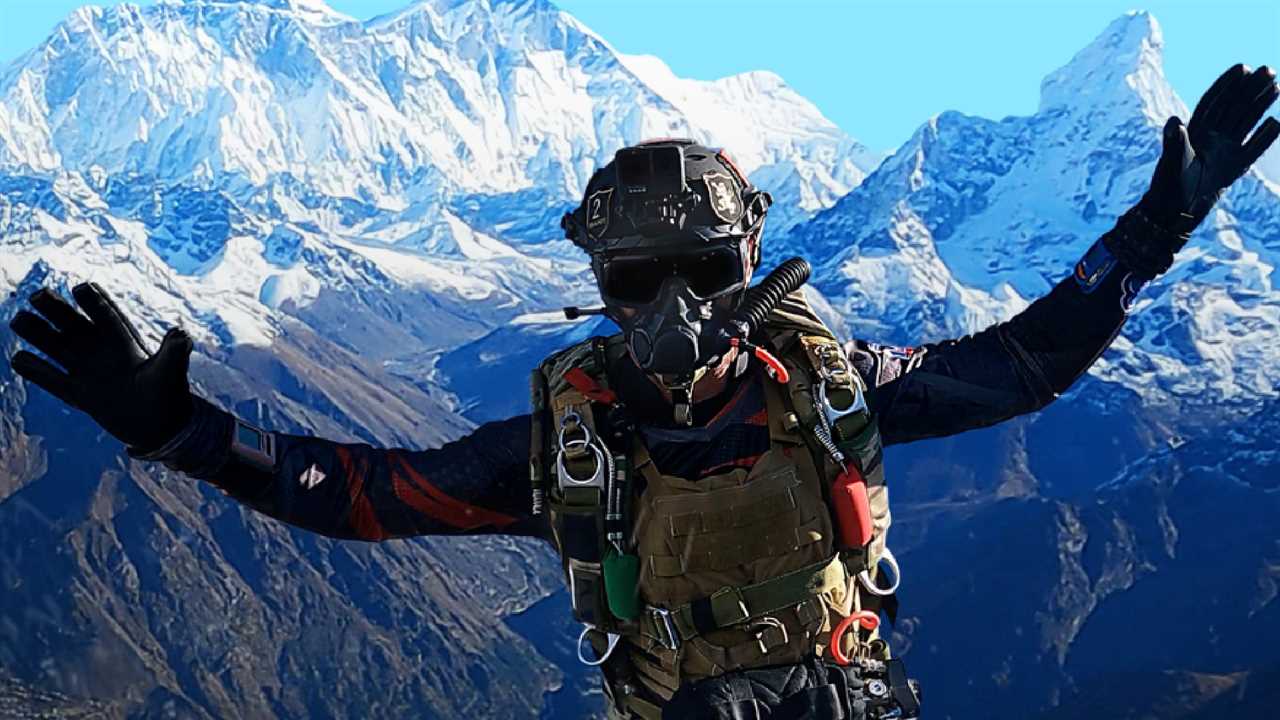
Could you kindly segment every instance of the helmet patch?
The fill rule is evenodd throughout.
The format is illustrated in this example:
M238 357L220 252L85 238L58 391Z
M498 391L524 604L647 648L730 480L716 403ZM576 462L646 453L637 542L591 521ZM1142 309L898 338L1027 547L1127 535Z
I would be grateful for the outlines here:
M607 230L609 223L611 204L611 197L614 189L610 187L592 192L587 201L587 210L586 227L588 231L594 238L599 239Z
M723 172L713 171L704 174L703 179L708 192L711 208L715 215L726 223L733 224L743 215L743 204L736 184L730 176Z

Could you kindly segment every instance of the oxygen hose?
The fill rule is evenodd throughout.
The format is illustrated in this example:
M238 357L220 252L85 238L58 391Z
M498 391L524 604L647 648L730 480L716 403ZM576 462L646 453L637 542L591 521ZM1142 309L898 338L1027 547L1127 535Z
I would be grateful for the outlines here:
M777 267L758 285L750 288L745 293L746 297L734 314L731 320L734 326L742 332L742 337L748 337L761 327L768 316L783 298L802 287L812 274L810 264L801 257L793 257Z
M766 365L775 379L785 385L789 381L789 375L784 365L764 348L754 345L748 338L763 325L769 315L783 299L803 286L810 276L811 268L807 261L799 257L794 257L777 266L759 285L747 289L744 300L730 319L729 324L738 334L729 338L729 346L745 348Z

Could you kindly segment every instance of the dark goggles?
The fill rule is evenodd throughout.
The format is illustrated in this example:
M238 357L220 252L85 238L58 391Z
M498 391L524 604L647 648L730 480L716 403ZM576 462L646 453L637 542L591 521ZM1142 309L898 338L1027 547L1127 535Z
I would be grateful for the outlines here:
M741 288L745 282L743 260L737 248L722 246L656 254L619 255L607 258L602 262L601 281L601 293L605 300L614 304L635 306L646 305L656 300L665 281L673 277L682 277L693 295L700 300L712 300Z

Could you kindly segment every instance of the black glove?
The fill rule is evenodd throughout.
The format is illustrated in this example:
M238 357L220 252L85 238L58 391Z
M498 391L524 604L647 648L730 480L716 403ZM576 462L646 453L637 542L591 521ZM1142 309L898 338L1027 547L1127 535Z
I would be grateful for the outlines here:
M1265 66L1251 72L1245 65L1237 64L1222 74L1199 100L1187 126L1176 116L1169 118L1163 131L1163 152L1156 166L1150 188L1137 206L1153 222L1165 230L1170 252L1178 252L1192 232L1203 220L1222 193L1260 157L1280 134L1280 121L1271 116L1248 138L1250 131L1280 94L1274 71Z
M72 406L89 414L103 429L133 449L143 452L155 450L177 435L191 417L192 403L187 377L192 341L183 330L175 328L167 332L157 353L150 355L137 331L105 292L95 284L83 283L73 289L74 299L85 314L81 314L54 292L43 288L30 297L31 306L45 317L23 310L16 314L10 324L13 331L62 368L28 351L18 351L11 360L12 367L19 375Z

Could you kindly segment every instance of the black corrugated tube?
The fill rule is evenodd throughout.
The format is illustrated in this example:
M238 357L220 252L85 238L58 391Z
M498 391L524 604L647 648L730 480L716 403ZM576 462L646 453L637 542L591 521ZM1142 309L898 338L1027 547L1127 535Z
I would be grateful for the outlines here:
M759 284L747 290L745 299L736 311L732 319L735 325L740 327L745 326L747 337L756 331L781 300L804 285L811 273L811 266L804 258L794 257L779 265Z

